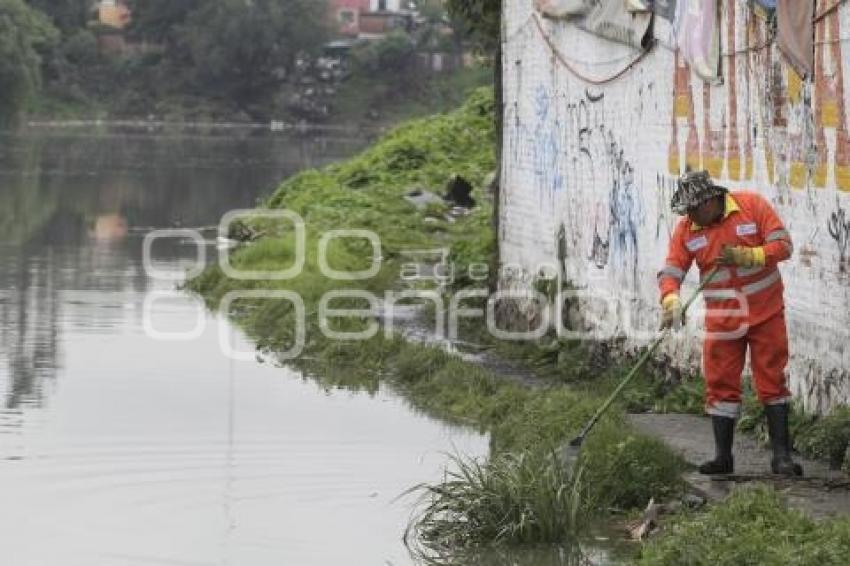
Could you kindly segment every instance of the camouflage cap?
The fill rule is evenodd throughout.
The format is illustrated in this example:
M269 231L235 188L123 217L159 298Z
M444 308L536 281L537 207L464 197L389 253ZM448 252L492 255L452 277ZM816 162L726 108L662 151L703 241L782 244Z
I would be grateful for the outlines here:
M683 173L677 182L677 189L671 200L671 209L677 214L682 215L706 201L712 198L727 193L727 189L715 184L706 170Z

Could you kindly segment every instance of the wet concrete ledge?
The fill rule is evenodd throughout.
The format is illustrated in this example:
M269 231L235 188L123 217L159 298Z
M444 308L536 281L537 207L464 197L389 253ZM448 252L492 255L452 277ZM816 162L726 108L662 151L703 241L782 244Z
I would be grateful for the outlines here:
M757 482L770 483L785 496L790 506L818 519L850 514L850 478L841 471L831 470L825 463L809 460L795 454L795 460L802 464L806 475L800 479L788 479L770 475L770 450L760 446L752 436L738 433L734 443L735 473L729 480L713 479L693 471L686 474L685 479L693 489L711 501L723 500L736 486ZM696 465L713 457L714 444L709 417L684 414L630 414L627 418L635 428L645 434L658 438L681 455L689 464Z

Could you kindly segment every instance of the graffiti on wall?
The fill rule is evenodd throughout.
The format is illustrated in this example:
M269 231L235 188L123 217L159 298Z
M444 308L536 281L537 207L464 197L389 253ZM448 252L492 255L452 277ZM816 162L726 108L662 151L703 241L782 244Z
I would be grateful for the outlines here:
M727 45L736 47L728 49L726 73L727 85L723 94L703 83L701 92L703 117L701 131L697 131L695 100L699 86L692 84L691 69L677 53L674 58L673 103L667 171L676 176L686 169L706 169L715 177L737 181L753 179L757 133L747 110L743 125L738 118L741 101L749 104L751 88L758 90L761 100L765 164L768 182L789 185L793 189L834 187L850 193L850 135L848 129L842 60L841 25L838 11L831 13L817 23L815 31L816 41L814 84L803 82L787 64L781 64L770 42L769 24L756 17L747 17L745 34L738 34L737 1L725 4L724 33ZM713 116L712 109L718 96L725 96L725 107L719 117ZM834 132L835 144L828 143L828 131ZM736 45L738 36L745 38L747 45ZM742 63L746 72L738 72ZM682 129L688 132L682 140Z
M615 259L621 267L628 267L633 282L637 282L638 250L638 230L643 218L642 202L639 197L634 168L617 137L614 130L606 125L605 98L603 93L586 89L582 97L567 103L566 125L567 129L566 152L568 156L569 179L588 179L592 187L604 186L608 188L607 202L595 202L593 213L593 231L588 258L597 268L602 269ZM586 225L583 218L576 218L574 229L584 231Z
M561 125L553 109L553 105L546 88L540 85L535 92L534 103L534 121L532 129L534 142L534 163L535 173L540 182L539 186L554 194L564 188L564 179L561 166L561 148L560 139Z
M815 187L821 188L827 185L829 164L825 132L826 128L835 129L836 143L831 165L833 170L835 185L840 191L850 191L850 139L847 132L847 118L845 108L839 12L836 11L817 22L815 32L815 104L816 142L818 150L818 157L813 182Z
M512 111L516 135L510 146L510 155L513 167L520 171L528 171L532 174L541 199L541 207L565 187L563 160L563 150L561 140L564 129L557 115L557 109L550 96L550 90L539 84L534 91L532 118L529 123L523 121L519 109L515 107Z
M610 248L610 241L608 236L607 223L607 216L602 221L602 206L598 204L596 214L594 215L593 234L590 253L588 259L599 269L603 269L608 263Z
M843 274L850 272L850 218L844 209L839 206L830 216L828 222L828 230L831 237L837 243L839 254L839 272Z
M701 168L701 158L699 152L699 135L696 125L695 110L692 97L691 74L689 67L679 55L678 50L674 56L674 99L671 126L671 139L669 147L668 169L671 174L678 175L686 169L695 170ZM679 135L680 119L685 121L686 136L684 150L684 159L682 159L682 152Z
M676 176L686 169L706 169L715 178L727 177L732 180L752 179L754 166L752 125L748 111L743 135L739 130L738 119L739 92L738 83L738 65L741 55L733 48L727 55L727 67L726 110L718 125L712 124L712 108L717 95L706 81L702 83L702 105L703 113L702 136L697 131L695 114L694 93L689 64L676 52L674 59L674 100L671 123L671 139L669 147L668 171ZM737 32L737 15L736 2L731 2L727 5L724 31L727 45L734 45ZM685 121L684 127L687 131L683 160L679 138L680 120ZM759 24L752 20L750 26L754 31ZM749 92L749 74L745 73L748 83L745 91ZM752 58L753 53L745 53Z
M609 167L611 167L611 184L609 200L610 214L610 245L612 254L621 259L621 263L630 265L632 285L637 285L639 280L638 265L638 232L643 216L642 200L638 192L635 180L635 170L631 163L625 158L623 150L617 143L612 141Z

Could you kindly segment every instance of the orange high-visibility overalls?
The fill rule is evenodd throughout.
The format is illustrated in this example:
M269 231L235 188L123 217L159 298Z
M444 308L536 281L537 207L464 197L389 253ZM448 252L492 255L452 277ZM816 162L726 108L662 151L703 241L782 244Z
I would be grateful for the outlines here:
M706 413L735 418L740 414L741 394L741 375L749 346L756 393L763 404L786 403L791 396L786 384L785 370L788 359L788 344L784 314L783 283L776 264L791 257L793 249L791 238L778 216L767 200L757 193L742 191L726 194L724 217L712 226L700 227L684 217L678 222L671 239L665 266L657 275L662 299L672 293L678 293L681 282L695 259L703 278L714 268L724 246L764 247L766 266L750 268L721 267L703 292L706 305L703 369L706 383Z

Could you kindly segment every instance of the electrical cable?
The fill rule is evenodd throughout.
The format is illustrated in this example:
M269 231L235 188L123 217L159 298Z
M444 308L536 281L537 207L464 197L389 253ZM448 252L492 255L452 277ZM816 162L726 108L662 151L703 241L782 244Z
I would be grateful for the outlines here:
M570 72L578 78L583 81L593 85L603 85L615 81L624 75L648 55L652 50L655 45L654 38L650 45L639 54L627 65L612 76L600 79L589 77L585 75L572 66L566 58L557 48L554 44L551 37L545 31L539 18L536 14L532 16L539 32L549 48L558 61Z

